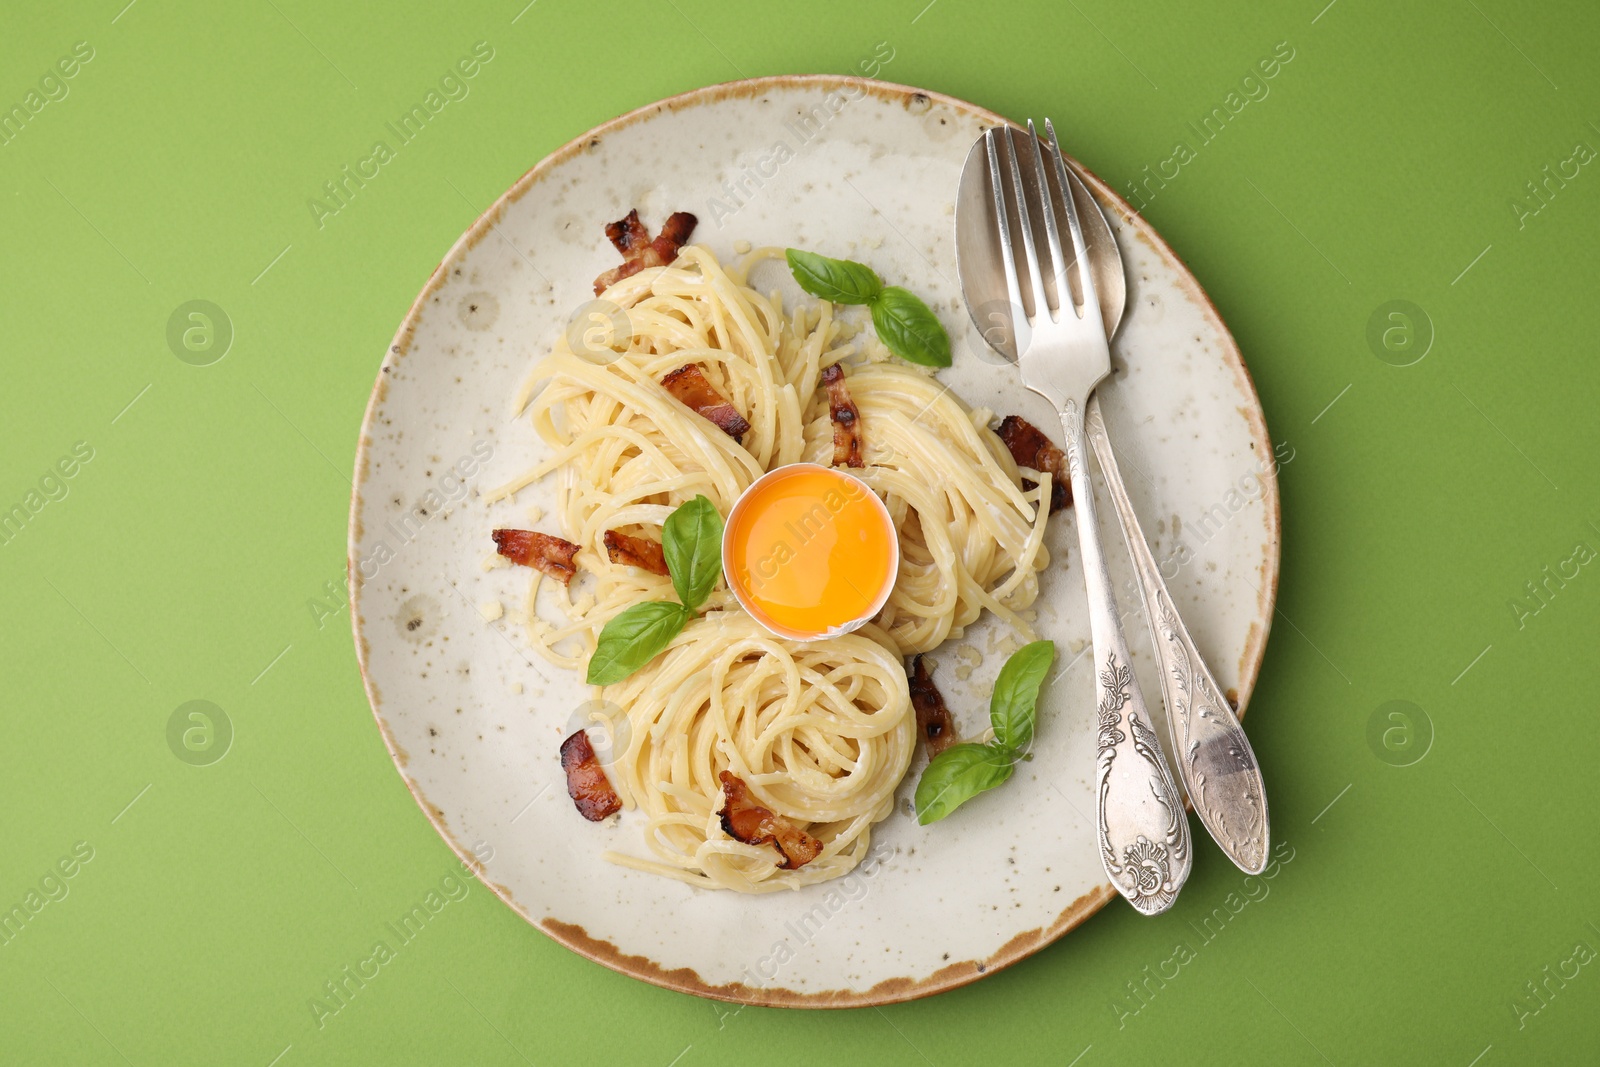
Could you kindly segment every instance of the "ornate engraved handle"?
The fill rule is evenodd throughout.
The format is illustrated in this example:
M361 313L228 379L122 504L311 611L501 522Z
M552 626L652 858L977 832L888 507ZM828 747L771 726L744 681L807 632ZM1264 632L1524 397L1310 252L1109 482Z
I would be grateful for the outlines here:
M1119 518L1139 582L1159 667L1172 747L1189 798L1206 829L1234 863L1249 874L1261 873L1267 861L1269 824L1263 779L1249 742L1178 615L1124 488L1096 397L1087 404L1087 432Z
M1061 413L1090 612L1098 713L1098 749L1096 763L1098 835L1104 866L1115 887L1138 911L1152 916L1170 907L1189 873L1192 857L1186 814L1150 721L1132 668L1113 587L1100 541L1092 489L1086 465L1083 417L1076 402L1068 401Z

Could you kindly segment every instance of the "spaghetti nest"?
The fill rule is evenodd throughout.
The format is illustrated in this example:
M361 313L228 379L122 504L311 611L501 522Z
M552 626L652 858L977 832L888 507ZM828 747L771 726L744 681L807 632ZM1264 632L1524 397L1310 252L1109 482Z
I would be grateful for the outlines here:
M654 665L607 689L605 696L628 715L628 744L612 767L612 778L625 803L643 809L653 862L610 853L621 864L669 874L691 883L754 892L796 887L846 874L867 854L871 826L891 814L895 790L909 765L916 738L904 667L872 627L824 641L804 643L776 639L742 610L710 612L687 627ZM794 870L780 869L771 846L743 844L724 833L718 811L723 770L741 778L762 806L800 827L823 844L817 858Z
M935 379L909 366L887 363L877 342L861 343L826 301L786 313L777 293L762 294L746 282L753 265L782 251L764 249L725 269L707 249L689 245L671 266L645 269L613 285L534 370L515 403L552 450L548 459L485 497L501 500L552 473L562 535L579 545L579 582L541 597L542 577L535 571L522 616L533 647L553 664L583 669L605 622L635 603L673 597L670 579L609 559L604 540L608 530L660 540L662 524L677 506L704 494L725 517L740 493L767 470L799 461L831 463L832 431L821 373L838 362L853 368L845 381L860 412L864 467L851 471L883 498L899 532L902 564L888 604L875 622L849 635L796 644L768 634L720 587L664 654L601 695L627 719L629 743L615 767L624 804L644 811L653 859L610 855L619 862L701 884L754 892L793 888L847 873L867 853L872 825L886 817L911 756L915 727L901 655L930 651L991 610L1031 641L1024 613L1037 596L1050 485L1024 488L1015 464L981 412L973 412ZM743 779L761 804L821 840L823 853L802 867L784 870L774 849L734 841L719 826L719 774L726 769ZM692 363L750 425L737 439L673 397L661 379Z

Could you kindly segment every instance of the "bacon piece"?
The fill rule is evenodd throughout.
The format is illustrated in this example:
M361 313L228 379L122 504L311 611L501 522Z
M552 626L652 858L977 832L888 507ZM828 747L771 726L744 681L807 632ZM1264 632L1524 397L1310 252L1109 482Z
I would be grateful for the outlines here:
M835 364L822 371L821 382L827 389L834 447L833 466L864 467L861 449L860 414L847 388L842 368Z
M742 442L743 435L751 429L750 425L729 402L709 382L699 364L690 363L667 374L661 381L661 385L678 400L715 424L737 442Z
M822 843L784 818L759 805L741 778L723 770L720 775L725 800L721 816L722 827L730 837L748 844L774 844L783 856L780 869L796 869L816 858L824 848Z
M674 212L668 217L659 234L651 244L652 249L664 264L670 264L677 256L682 245L687 243L698 221L696 216L687 212Z
M1021 417L1012 415L1003 418L997 433L1018 465L1051 474L1051 514L1071 505L1072 493L1068 463L1062 450L1054 445L1043 432Z
M580 729L565 740L560 748L562 766L567 778L568 793L580 814L590 822L599 822L620 810L621 802L594 753L585 731Z
M915 713L919 732L925 739L928 755L932 759L957 741L952 717L924 662L924 655L914 657L909 686L910 696Z
M697 222L696 216L686 212L674 212L666 221L659 236L652 239L647 228L639 221L637 209L632 209L625 218L606 225L604 232L613 245L624 257L623 264L599 275L594 281L594 292L597 297L611 286L645 268L668 265L676 259L683 244L687 242Z
M640 257L625 261L622 265L602 273L595 279L594 286L595 295L600 296L607 289L618 282L642 270L646 265Z
M633 258L642 253L644 247L652 243L649 233L640 220L636 209L631 209L627 216L621 220L606 224L604 232L617 251L627 258Z
M611 562L637 567L659 576L668 576L669 572L661 543L647 538L627 535L615 530L606 530L604 541Z
M572 561L580 546L555 536L533 531L514 529L496 529L492 533L499 554L518 564L535 568L566 585L577 572Z

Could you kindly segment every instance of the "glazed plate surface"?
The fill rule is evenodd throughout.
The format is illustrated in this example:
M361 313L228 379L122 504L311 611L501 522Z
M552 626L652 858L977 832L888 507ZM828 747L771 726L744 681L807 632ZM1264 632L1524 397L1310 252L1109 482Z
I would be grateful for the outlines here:
M703 890L606 862L604 850L647 855L637 819L587 824L567 798L557 745L586 721L588 688L528 650L520 623L527 573L484 566L494 526L528 526L530 508L551 513L552 492L540 484L491 507L479 492L512 479L547 454L529 425L509 416L517 389L616 257L601 228L634 207L652 228L676 209L699 216L694 238L727 262L743 244L797 246L863 262L926 298L951 333L956 364L939 376L969 404L1055 428L1054 415L975 334L959 296L952 220L959 172L974 139L1000 116L942 95L859 78L813 76L760 79L698 90L620 117L561 148L524 175L445 255L386 352L361 432L350 531L352 604L358 654L377 723L407 785L440 833L511 907L560 943L621 972L686 992L749 1003L822 1007L883 1004L972 982L1047 945L1115 897L1098 860L1093 817L1093 712L1087 615L1070 510L1054 519L1036 627L1058 645L1057 674L1044 691L1035 756L1005 785L928 828L917 825L909 802L925 759L919 755L899 792L897 812L875 829L872 860L847 877L801 890L754 896ZM1147 224L1090 174L1130 271L1128 304L1101 399L1129 489L1176 602L1221 685L1244 706L1256 677L1273 610L1279 555L1276 465L1258 400L1234 342L1194 278ZM938 680L964 735L981 733L1005 635L987 620L937 651ZM1106 527L1114 576L1122 586L1135 667L1154 712L1160 704L1144 623L1117 531ZM763 290L788 284L781 263L752 278ZM1199 833L1196 864L1228 862Z

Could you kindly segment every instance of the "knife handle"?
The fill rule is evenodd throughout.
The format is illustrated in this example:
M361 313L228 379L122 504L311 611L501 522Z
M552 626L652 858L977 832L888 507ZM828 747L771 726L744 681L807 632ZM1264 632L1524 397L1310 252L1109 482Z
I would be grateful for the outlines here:
M1234 863L1248 874L1259 874L1266 866L1269 838L1269 820L1262 774L1242 728L1200 655L1169 594L1128 497L1105 428L1097 398L1091 397L1087 406L1087 432L1120 522L1138 580L1160 674L1170 740L1188 796L1205 828Z
M1131 663L1114 590L1100 540L1093 493L1086 464L1084 422L1078 402L1069 399L1061 411L1089 607L1094 658L1097 719L1096 789L1098 838L1104 866L1116 889L1141 913L1155 915L1169 909L1189 873L1192 861L1187 816L1153 729Z

